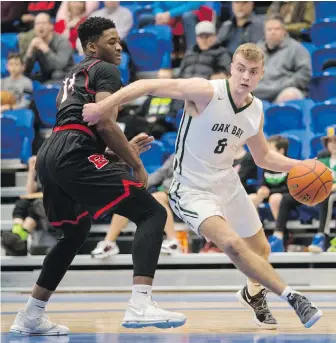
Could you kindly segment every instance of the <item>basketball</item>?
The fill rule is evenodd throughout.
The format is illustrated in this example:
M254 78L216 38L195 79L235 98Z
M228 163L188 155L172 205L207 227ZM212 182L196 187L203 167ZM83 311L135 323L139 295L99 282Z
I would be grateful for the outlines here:
M314 159L304 160L292 168L289 173L287 182L289 191L293 198L303 204L313 206L321 202L327 198L331 192L333 179L331 171L326 166L326 165L319 161Z
M12 106L16 104L16 100L15 96L12 92L6 91L1 91L0 95L1 99L1 105L10 105Z

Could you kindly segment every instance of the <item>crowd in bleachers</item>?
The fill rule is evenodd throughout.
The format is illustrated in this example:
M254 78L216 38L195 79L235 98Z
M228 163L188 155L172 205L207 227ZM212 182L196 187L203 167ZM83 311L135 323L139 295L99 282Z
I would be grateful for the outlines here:
M202 77L208 79L229 78L232 54L239 45L248 42L257 43L265 52L265 74L254 93L264 102L265 130L271 146L293 158L316 158L320 150L325 149L321 161L331 168L336 180L336 6L334 2L250 2L231 2L107 1L55 1L2 2L1 6L1 156L4 162L16 159L29 166L30 174L33 159L47 132L55 123L56 111L56 97L64 76L73 65L83 59L83 51L77 35L77 27L89 16L102 16L114 20L123 46L122 62L120 68L123 85L143 77L173 78ZM153 195L169 212L166 228L167 239L162 246L162 252L168 254L184 250L186 236L174 233L174 217L169 208L166 191L171 172L171 164L177 132L183 109L183 102L173 99L150 96L139 103L127 105L119 109L119 123L129 140L143 132L154 136L153 148L141 157L153 180L150 184ZM288 193L285 175L275 175L268 171L262 171L254 165L250 154L243 147L237 153L235 165L246 190L259 210L262 219L276 221L276 230L269 238L273 252L286 251L286 224L289 219L308 221L316 217L320 220L318 231L308 249L314 252L326 251L329 247L330 219L334 213L335 192L318 207L319 212L300 205ZM41 194L22 199L13 215L13 231L6 236L9 253L27 254L26 235L34 231L43 215L39 207ZM91 254L97 258L118 253L117 238L127 223L124 218L113 216L109 233ZM218 251L210 242L203 248L204 252ZM336 251L336 238L331 241L329 251ZM27 193L37 193L35 189Z

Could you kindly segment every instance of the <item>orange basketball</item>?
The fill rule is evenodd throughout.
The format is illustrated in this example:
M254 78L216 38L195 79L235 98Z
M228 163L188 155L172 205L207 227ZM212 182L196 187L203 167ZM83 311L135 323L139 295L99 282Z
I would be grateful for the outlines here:
M312 160L304 160L292 168L289 173L287 182L289 191L293 198L305 205L313 206L321 202L327 198L331 192L333 180L331 171L320 161L311 159Z
M1 105L10 105L12 106L16 104L16 100L15 96L12 92L6 91L1 91L0 93L1 101Z

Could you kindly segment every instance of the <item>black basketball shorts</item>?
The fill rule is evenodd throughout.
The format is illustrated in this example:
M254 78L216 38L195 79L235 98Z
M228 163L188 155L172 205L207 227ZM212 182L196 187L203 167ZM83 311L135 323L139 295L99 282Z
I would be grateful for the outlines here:
M144 187L131 174L107 160L102 153L97 151L92 137L85 132L91 132L87 127L75 124L76 130L56 130L44 143L38 153L36 166L37 172L43 188L43 197L45 209L48 219L54 227L61 227L65 224L77 224L81 218L90 215L95 219L100 219L120 205L127 199L134 198L137 193L145 191ZM127 216L127 211L133 211L129 208L121 212Z

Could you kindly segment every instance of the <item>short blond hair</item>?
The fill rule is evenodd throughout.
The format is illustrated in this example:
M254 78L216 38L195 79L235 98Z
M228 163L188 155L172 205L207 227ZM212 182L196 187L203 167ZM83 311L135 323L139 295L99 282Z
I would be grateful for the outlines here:
M234 59L237 54L241 54L243 58L249 61L258 62L261 60L264 65L264 53L262 49L260 47L253 43L246 43L239 46L234 53L233 58Z

